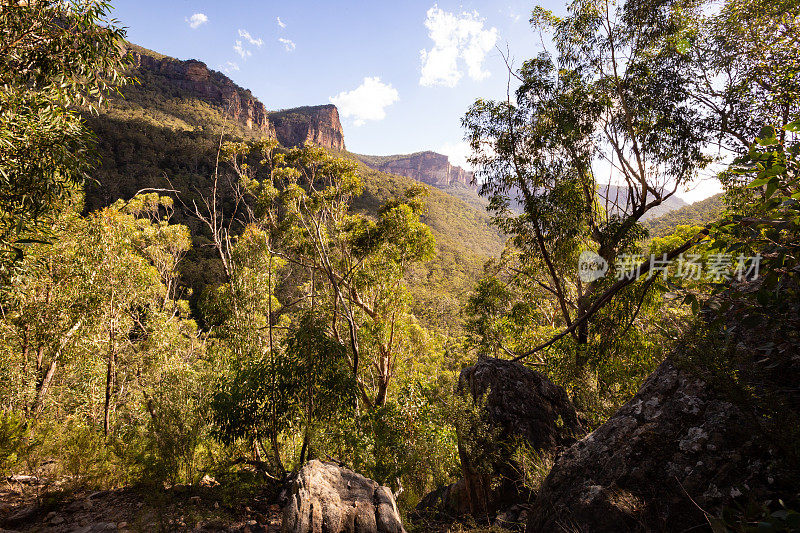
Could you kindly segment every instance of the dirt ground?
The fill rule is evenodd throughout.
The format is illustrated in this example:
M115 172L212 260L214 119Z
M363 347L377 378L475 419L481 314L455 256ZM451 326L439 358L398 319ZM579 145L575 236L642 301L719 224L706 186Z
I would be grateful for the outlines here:
M252 490L240 494L213 483L206 483L202 486L147 487L143 486L93 492L82 490L65 490L56 483L46 483L31 476L13 476L0 481L0 533L17 532L68 533L121 532L220 532L254 533L279 532L281 527L280 508L277 504L274 489Z

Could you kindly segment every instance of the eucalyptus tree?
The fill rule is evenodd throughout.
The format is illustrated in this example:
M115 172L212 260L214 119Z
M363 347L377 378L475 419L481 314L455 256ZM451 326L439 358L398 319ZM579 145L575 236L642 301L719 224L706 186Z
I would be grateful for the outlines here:
M515 73L520 87L504 102L477 100L463 120L473 152L472 160L499 223L521 251L522 270L552 298L559 313L561 333L516 357L530 356L569 335L577 374L584 374L604 356L592 344L602 336L613 336L626 328L625 319L618 321L617 330L597 330L592 319L600 309L650 269L651 264L632 265L636 275L579 277L578 260L582 251L596 252L598 263L613 270L618 259L633 251L643 232L639 223L646 214L672 196L712 160L703 150L709 139L702 114L686 98L691 60L678 36L689 27L701 8L695 2L590 0L572 2L564 19L537 7L531 22L552 34L556 54L543 53L527 62ZM520 202L524 213L518 216L511 208L514 201ZM685 248L670 251L663 259L674 258ZM603 187L613 179L619 187Z
M407 190L405 198L388 201L379 209L376 218L353 212L351 205L353 199L363 192L355 161L330 156L324 149L311 144L287 150L275 151L275 144L226 144L225 153L243 188L250 197L248 212L254 223L270 232L270 252L281 256L307 286L306 293L294 302L318 320L324 317L330 335L346 349L353 375L357 377L362 399L367 406L384 405L395 370L404 330L411 327L404 277L413 263L430 259L434 252L434 238L429 228L420 221L424 208L425 189L417 187ZM368 356L366 365L361 364L364 353Z
M196 327L188 317L188 304L178 298L174 289L178 263L190 244L188 228L171 224L156 212L169 213L170 199L145 194L83 217L70 201L51 222L47 230L54 242L33 244L10 280L2 306L0 325L4 354L3 381L14 385L3 392L6 405L33 418L51 414L54 406L66 416L80 415L90 420L99 412L98 421L106 433L111 433L114 406L120 405L130 412L158 410L151 403L154 385L150 378L169 367L176 360L189 358L197 350Z
M81 110L96 110L106 93L125 79L121 74L125 59L119 48L125 34L114 19L109 18L110 4L102 0L39 0L35 1L1 0L0 5L0 244L4 266L22 254L22 245L33 237L36 224L58 201L68 197L71 189L82 182L93 161L91 156L92 138L81 117Z
M790 123L800 112L800 52L796 44L800 39L800 14L795 0L728 0L719 7L710 6L706 13L696 19L694 28L681 37L681 44L692 59L692 68L690 77L689 98L708 113L708 126L714 133L714 138L722 147L743 156L765 125L777 127L780 142L786 140L787 132L782 127Z
M389 386L395 373L400 342L410 317L404 278L412 264L433 258L434 238L429 228L419 220L424 208L425 188L412 188L406 191L406 198L387 201L378 211L376 219L351 211L351 200L363 191L354 161L329 156L320 147L306 146L286 154L286 164L276 175L281 192L278 198L285 217L281 223L285 237L284 248L290 261L314 274L311 291L319 282L329 297L323 303L333 338L348 348L353 375L357 377L362 399L367 406L381 406L386 402ZM361 365L362 354L367 354L366 365Z

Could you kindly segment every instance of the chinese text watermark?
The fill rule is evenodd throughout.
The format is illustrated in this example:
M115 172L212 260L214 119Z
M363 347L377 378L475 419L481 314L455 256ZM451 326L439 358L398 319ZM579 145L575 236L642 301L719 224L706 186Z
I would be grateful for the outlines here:
M681 254L675 258L668 258L667 254L646 256L641 254L621 254L617 257L613 266L613 275L619 280L644 276L648 279L659 275L665 280L671 275L687 280L711 280L718 283L734 279L738 281L747 280L754 280L758 278L761 260L761 255L749 256L717 253L704 256L697 254ZM579 256L578 273L582 282L590 282L604 277L610 269L607 261L594 252L586 251Z

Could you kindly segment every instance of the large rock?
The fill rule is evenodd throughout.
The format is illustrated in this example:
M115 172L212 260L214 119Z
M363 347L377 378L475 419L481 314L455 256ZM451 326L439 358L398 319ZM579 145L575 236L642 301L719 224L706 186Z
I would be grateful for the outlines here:
M489 429L489 434L460 427L459 452L462 469L462 479L450 486L426 497L417 508L421 511L437 510L450 515L470 514L480 518L491 518L499 511L529 500L532 496L525 487L520 474L523 470L513 459L515 448L523 443L529 449L543 456L555 453L560 448L573 443L582 431L582 424L565 390L555 385L543 375L521 364L499 359L483 358L474 366L462 370L458 385L459 393L471 399L479 409L481 418Z
M681 531L698 530L709 525L701 509L714 514L743 494L760 502L780 494L770 494L780 484L773 459L776 455L755 417L725 399L704 381L676 365L669 358L648 378L634 398L617 411L606 423L565 451L558 459L543 485L530 515L527 532L579 531L596 532L639 531Z
M389 489L350 470L334 464L312 460L301 468L291 484L289 499L284 508L282 531L286 533L405 533L392 493Z

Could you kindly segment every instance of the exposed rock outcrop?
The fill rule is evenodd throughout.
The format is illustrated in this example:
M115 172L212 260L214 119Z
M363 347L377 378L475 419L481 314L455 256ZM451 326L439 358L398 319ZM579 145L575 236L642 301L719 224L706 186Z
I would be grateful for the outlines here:
M714 391L706 382L679 368L668 358L646 381L634 398L617 411L606 423L564 452L558 459L543 485L531 513L527 532L545 532L690 531L708 524L701 508L713 513L744 493L758 501L766 500L778 477L772 470L774 454L767 439L752 417Z
M405 533L392 493L388 488L345 468L329 463L312 460L302 467L292 482L288 501L284 508L282 528L283 533Z
M582 430L582 424L565 390L555 385L543 375L520 364L504 360L486 358L479 360L475 366L464 369L460 374L458 388L461 393L472 399L489 429L490 436L470 427L461 428L459 438L459 451L462 467L462 480L429 496L420 504L420 510L439 510L451 515L468 514L478 517L492 517L499 511L529 500L531 496L523 485L520 474L522 470L512 457L517 446L523 443L538 454L554 454L559 448L573 443Z
M472 188L473 173L451 164L447 156L430 151L426 151L407 155L380 157L365 156L363 160L366 164L380 171L405 176L427 184L442 188L456 184Z
M278 141L285 146L297 146L309 141L326 148L337 150L346 150L344 136L337 108L331 104L326 105L302 107L269 113L269 118L274 124Z
M222 73L209 69L204 62L194 60L182 61L154 53L132 44L130 48L133 59L134 74L156 75L155 83L160 86L158 91L164 95L198 98L223 110L245 127L278 140L282 145L290 147L312 142L328 149L345 150L344 136L337 108L330 104L318 106L303 107L271 112L247 90L240 87ZM153 85L154 80L150 79L148 84Z
M133 57L133 67L140 72L145 71L162 77L181 94L195 97L222 108L245 127L275 138L275 129L269 120L266 107L247 90L240 87L222 73L211 70L203 62L195 60L183 61L168 57L148 54L144 49L135 46L130 50Z

